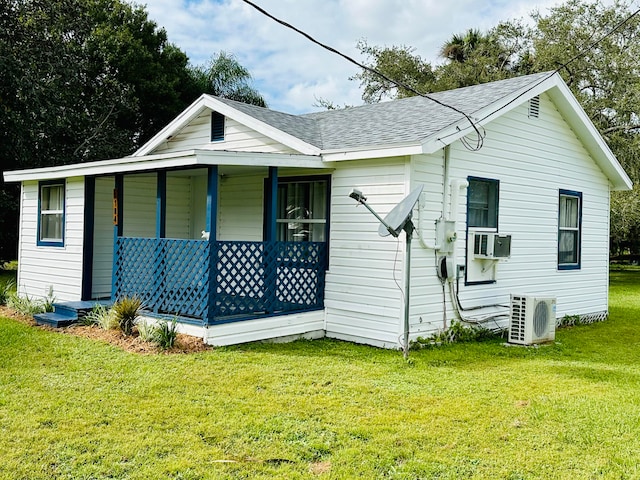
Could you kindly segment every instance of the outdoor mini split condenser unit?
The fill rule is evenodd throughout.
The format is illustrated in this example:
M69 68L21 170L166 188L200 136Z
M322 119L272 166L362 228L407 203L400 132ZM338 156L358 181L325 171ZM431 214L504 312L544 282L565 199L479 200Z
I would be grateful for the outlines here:
M553 341L555 338L556 316L556 298L540 298L532 296L511 295L510 318L509 324L508 341L512 343L527 345Z

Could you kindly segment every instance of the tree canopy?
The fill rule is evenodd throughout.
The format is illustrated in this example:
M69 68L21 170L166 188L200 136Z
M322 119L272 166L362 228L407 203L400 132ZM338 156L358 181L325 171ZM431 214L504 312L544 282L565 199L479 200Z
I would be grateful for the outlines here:
M420 93L429 93L543 71L558 70L636 185L632 192L616 192L612 195L611 222L612 253L630 252L635 255L640 255L640 208L640 188L640 163L637 153L640 149L640 15L636 15L629 4L618 0L612 6L581 0L569 0L564 4L554 7L545 15L533 13L531 27L520 20L505 21L486 32L471 29L461 34L455 34L444 43L439 53L443 62L433 66L414 53L414 49L405 46L380 48L360 42L360 51L367 59L367 65L416 88ZM364 71L353 77L361 82L364 102L375 102L385 98L398 98L416 94L382 81L369 71Z
M211 93L263 105L265 100L248 84L250 76L232 55L221 54L209 68L189 65L187 55L168 41L166 31L149 18L144 7L130 4L123 0L4 0L0 5L0 154L2 170L33 168L120 157L131 153L169 122L201 93ZM17 241L18 186L4 184L0 173L0 259L15 259Z

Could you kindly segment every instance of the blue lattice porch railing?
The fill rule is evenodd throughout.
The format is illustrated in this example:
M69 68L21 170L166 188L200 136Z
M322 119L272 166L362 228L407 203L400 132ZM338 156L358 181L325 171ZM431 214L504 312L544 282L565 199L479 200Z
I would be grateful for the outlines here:
M317 242L254 242L226 241L210 242L197 240L158 239L119 237L116 242L113 291L114 298L137 295L150 311L199 319L208 323L249 319L261 316L319 309L323 308L325 274L327 261L326 243ZM216 270L210 273L210 265ZM215 261L210 262L210 254Z

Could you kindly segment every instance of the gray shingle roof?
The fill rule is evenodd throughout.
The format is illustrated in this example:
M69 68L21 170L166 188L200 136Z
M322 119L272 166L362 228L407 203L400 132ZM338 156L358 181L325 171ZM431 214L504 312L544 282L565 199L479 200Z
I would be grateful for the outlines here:
M323 150L362 148L405 143L418 143L445 128L463 119L463 115L424 97L411 97L392 101L366 105L339 110L332 110L299 115L292 115L225 99L217 99L244 113ZM430 94L430 96L445 104L450 105L464 112L469 116L511 94L528 86L533 86L551 75L549 71L520 77Z

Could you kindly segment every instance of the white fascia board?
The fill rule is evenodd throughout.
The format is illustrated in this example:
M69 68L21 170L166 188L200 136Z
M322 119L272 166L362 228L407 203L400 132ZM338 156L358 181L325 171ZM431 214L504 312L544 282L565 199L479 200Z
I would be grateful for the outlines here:
M22 181L58 179L79 176L110 175L117 173L124 173L177 168L220 165L255 166L268 166L302 168L328 168L319 156L226 151L188 150L186 151L165 153L140 157L128 157L117 159L46 168L4 172L4 178L6 182L18 182Z
M527 86L475 112L470 118L476 127L481 127L487 124L496 118L505 114L532 98L541 94L560 83L564 83L558 73L550 73L549 75L535 84ZM423 149L422 153L429 154L433 153L454 142L466 136L470 136L469 140L472 144L477 134L473 126L467 118L462 118L461 120L445 128L426 138L422 144Z
M482 127L498 117L517 107L535 96L547 93L595 161L610 181L613 190L628 190L632 188L632 182L586 113L562 78L558 73L551 73L549 76L532 85L523 88L475 113L472 119L476 126ZM466 118L428 137L423 143L423 153L430 154L469 134L471 143L477 133Z
M191 121L195 118L206 108L205 101L206 95L203 94L181 113L141 147L131 155L134 157L139 157L147 154L156 148L169 138L175 135Z
M4 178L6 182L17 182L31 180L39 180L58 179L79 176L107 175L116 173L188 166L195 163L195 151L172 152L168 154L143 157L127 157L116 159L43 168L4 172Z
M296 137L265 123L230 106L210 96L205 96L205 105L209 108L246 126L268 137L305 155L318 155L322 152L320 149L303 141Z
M322 160L320 156L291 154L271 153L242 152L218 150L196 150L196 165L214 165L255 166L280 167L326 169L327 165Z
M325 162L335 162L367 159L384 158L414 155L423 153L423 147L419 144L405 144L401 145L391 145L386 147L346 150L323 150L322 157Z

